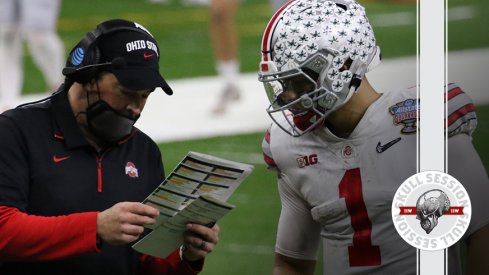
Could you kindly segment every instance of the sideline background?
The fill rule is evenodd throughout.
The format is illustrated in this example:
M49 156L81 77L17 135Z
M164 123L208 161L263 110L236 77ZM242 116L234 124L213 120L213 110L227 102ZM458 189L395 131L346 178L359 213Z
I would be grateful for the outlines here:
M270 119L265 112L266 98L260 84L256 81L261 35L272 12L267 2L260 0L243 0L239 9L237 21L240 38L240 56L243 75L240 81L243 93L243 100L235 105L229 113L221 117L210 116L210 109L220 90L220 83L215 76L213 57L207 31L208 11L206 7L185 6L178 0L170 0L170 4L165 6L151 4L142 0L108 0L104 1L88 0L63 0L59 23L59 32L65 44L67 53L87 31L100 22L109 18L124 18L137 21L149 28L158 40L161 53L161 71L175 91L175 95L170 97L155 93L151 97L138 126L160 142L167 172L190 150L211 154L256 165L255 171L229 201L239 206L220 223L222 229L221 242L218 248L207 260L204 274L269 274L273 258L273 250L276 223L280 206L273 173L267 172L261 160L261 139ZM489 102L484 82L488 75L489 38L482 29L489 24L489 2L481 0L449 0L448 47L450 51L448 68L450 80L459 83L476 102L478 107L479 125L473 140L487 167L489 156L489 145L482 144L489 136ZM369 73L374 86L383 92L415 84L416 24L416 7L412 4L394 4L387 1L359 1L365 5L375 31L378 43L382 49L384 61L377 69ZM44 96L45 85L38 70L34 66L26 49L24 101Z

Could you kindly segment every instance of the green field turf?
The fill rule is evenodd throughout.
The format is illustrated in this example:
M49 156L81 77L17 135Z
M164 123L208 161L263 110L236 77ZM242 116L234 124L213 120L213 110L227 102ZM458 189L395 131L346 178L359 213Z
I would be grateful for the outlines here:
M211 275L227 275L270 274L273 256L276 226L280 205L276 190L275 175L267 170L262 163L261 150L262 133L249 134L160 144L168 173L189 150L211 154L225 158L255 165L255 170L229 200L238 207L219 223L222 229L221 242L215 252L207 259L204 274ZM143 0L64 0L58 26L59 32L68 52L79 41L83 35L101 21L110 18L123 18L138 21L150 29L158 40L161 52L161 71L168 80L200 76L215 75L214 62L208 35L208 10L204 7L183 7L178 0L167 6L162 6L150 4ZM237 21L240 40L240 59L242 72L256 72L259 60L259 48L263 30L271 14L267 0L242 0L238 13ZM481 28L489 25L489 2L482 0L450 0L448 4L450 8L461 6L474 6L476 11L475 18L448 23L448 50L489 47L489 37ZM416 55L416 25L391 27L374 27L378 42L382 49L384 58ZM489 135L489 106L478 106L479 126L475 134L474 143L488 166L489 161L489 150L487 142ZM390 4L388 0L381 1L366 0L362 1L367 7L369 15L404 12L408 12L415 16L416 6L408 4ZM45 90L45 85L39 72L30 59L29 53L26 49L25 68L26 72L24 94L39 92ZM476 35L477 31L481 31L484 35Z
M58 26L58 30L68 52L82 37L88 31L101 21L111 18L123 18L137 21L149 28L158 40L161 52L161 71L167 79L185 78L196 76L215 75L214 60L208 35L208 9L204 7L185 7L177 0L172 0L171 4L166 6L151 4L143 0L63 0ZM258 69L260 43L263 31L272 13L267 0L242 0L237 15L237 23L240 41L239 53L242 72L254 72ZM489 17L482 15L489 14L489 2L482 0L449 0L449 8L462 7L471 7L475 12L475 17L471 19L453 21L448 24L448 46L450 50L472 48L489 47L489 35L474 35L480 27L489 25ZM382 47L383 58L389 58L416 54L416 26L413 24L408 26L374 27L378 43ZM416 6L412 4L393 4L386 0L366 0L359 2L366 5L369 16L403 12L415 19ZM25 53L26 79L24 93L40 92L46 87L38 70L33 64L26 48Z

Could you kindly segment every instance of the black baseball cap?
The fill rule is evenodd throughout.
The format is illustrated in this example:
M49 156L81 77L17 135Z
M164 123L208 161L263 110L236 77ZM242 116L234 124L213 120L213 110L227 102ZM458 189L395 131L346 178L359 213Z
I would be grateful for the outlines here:
M159 66L160 52L156 41L146 28L137 23L120 19L113 19L100 24L98 28L107 33L98 38L97 45L100 51L100 62L112 62L112 66L107 70L114 74L122 85L127 88L133 90L141 90L161 87L166 94L170 95L174 92L159 72Z

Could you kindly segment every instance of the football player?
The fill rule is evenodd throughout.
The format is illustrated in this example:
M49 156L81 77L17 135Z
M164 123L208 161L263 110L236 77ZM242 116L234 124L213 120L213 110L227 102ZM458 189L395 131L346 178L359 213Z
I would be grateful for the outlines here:
M263 34L259 79L264 85L270 104L267 111L274 122L267 132L262 145L266 164L278 172L278 186L282 206L277 233L273 274L313 274L320 244L322 239L324 274L416 274L416 249L407 244L396 231L391 219L391 207L394 194L402 182L416 172L416 125L419 103L415 87L385 93L376 90L364 74L380 63L380 50L363 6L352 0L296 0L287 3L273 15ZM477 255L487 255L489 213L483 209L488 207L485 197L489 194L489 178L471 142L471 135L477 125L472 100L454 83L448 87L448 173L460 180L469 193L473 208L472 221L464 237L468 245L468 270L478 274L488 274L487 265ZM450 274L460 274L459 244L449 248L448 265Z

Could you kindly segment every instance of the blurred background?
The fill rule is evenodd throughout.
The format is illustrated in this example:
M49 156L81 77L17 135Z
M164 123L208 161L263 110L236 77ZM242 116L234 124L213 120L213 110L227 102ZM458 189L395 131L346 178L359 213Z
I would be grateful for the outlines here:
M236 15L236 26L239 39L240 82L242 94L241 102L235 102L234 108L218 117L208 114L211 100L218 96L219 85L216 79L215 63L209 32L209 11L207 6L180 0L167 0L164 5L144 0L63 0L57 26L67 54L82 37L97 24L109 18L122 18L136 21L147 27L158 40L161 53L161 71L175 91L175 96L160 98L153 94L143 115L139 127L146 131L160 144L167 174L189 150L210 154L255 165L255 172L239 188L229 201L238 207L221 222L221 242L217 250L208 257L203 274L269 274L273 261L276 226L280 205L277 193L274 174L266 170L262 162L261 142L269 121L265 109L267 105L264 91L256 79L260 53L260 44L264 28L273 13L271 4L265 0L240 0ZM489 149L487 142L489 135L489 103L484 81L489 75L486 65L480 66L480 62L489 52L489 36L485 28L489 25L489 2L482 0L449 0L448 5L448 77L466 83L466 92L476 100L479 125L474 136L474 142L487 167L489 162ZM359 0L366 8L378 42L382 50L384 61L377 74L371 75L382 89L394 89L416 84L416 3L404 0ZM22 91L23 99L47 95L47 86L39 70L34 64L28 50L24 45L24 81ZM387 72L397 72L397 76L386 76ZM316 273L320 274L321 266L320 262ZM175 125L172 129L164 125Z

